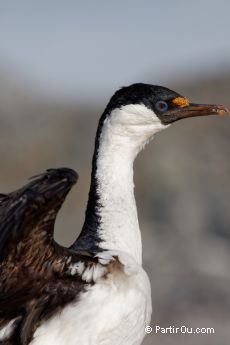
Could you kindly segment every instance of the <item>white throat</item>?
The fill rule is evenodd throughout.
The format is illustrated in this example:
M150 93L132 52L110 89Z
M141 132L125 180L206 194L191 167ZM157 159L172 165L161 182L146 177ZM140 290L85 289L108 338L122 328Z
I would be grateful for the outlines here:
M105 249L110 249L125 251L134 257L139 264L142 260L142 246L135 199L134 193L133 170L133 162L138 153L153 136L157 132L166 127L162 125L154 113L149 109L142 105L127 105L119 109L115 109L104 122L99 141L99 146L97 160L96 178L98 187L97 192L99 196L99 202L101 206L99 214L100 220L99 235L102 241L101 247ZM140 115L142 120L140 124Z

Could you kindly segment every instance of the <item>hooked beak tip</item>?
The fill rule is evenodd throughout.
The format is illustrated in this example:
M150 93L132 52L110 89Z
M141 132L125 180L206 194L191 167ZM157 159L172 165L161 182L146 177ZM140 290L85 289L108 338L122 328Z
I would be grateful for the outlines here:
M222 105L218 106L216 110L217 114L221 116L225 116L228 115L229 111L228 108Z

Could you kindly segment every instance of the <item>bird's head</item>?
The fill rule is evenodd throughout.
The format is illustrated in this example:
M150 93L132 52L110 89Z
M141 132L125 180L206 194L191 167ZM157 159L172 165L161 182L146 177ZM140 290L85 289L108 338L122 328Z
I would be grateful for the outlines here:
M188 99L174 91L164 87L147 84L138 83L127 87L123 87L114 94L109 102L101 119L101 123L105 123L107 121L109 126L113 128L118 135L137 138L143 136L147 139L156 133L174 122L185 118L209 115L226 115L228 112L227 108L222 105L202 104L191 103Z

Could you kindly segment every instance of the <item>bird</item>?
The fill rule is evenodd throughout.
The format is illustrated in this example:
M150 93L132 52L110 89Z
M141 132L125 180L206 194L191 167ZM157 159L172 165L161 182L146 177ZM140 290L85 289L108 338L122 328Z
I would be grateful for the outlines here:
M78 180L78 174L70 168L49 169L45 172L34 177L23 187L11 193L0 195L0 345L77 345L140 345L145 335L145 328L149 325L151 317L151 289L149 279L142 265L142 243L134 192L133 165L136 156L155 135L177 121L191 117L211 115L226 115L229 111L224 105L190 103L189 99L174 91L162 86L141 83L137 83L118 89L113 95L100 118L96 133L89 194L84 223L80 234L69 248L62 246L55 241L53 237L56 217L68 193Z

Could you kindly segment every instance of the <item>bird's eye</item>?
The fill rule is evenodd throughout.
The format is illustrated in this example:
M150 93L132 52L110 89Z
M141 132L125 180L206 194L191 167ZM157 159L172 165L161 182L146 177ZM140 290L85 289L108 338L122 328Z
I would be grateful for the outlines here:
M164 112L168 110L168 104L164 101L160 101L156 102L155 106L156 110L161 111L159 112Z

